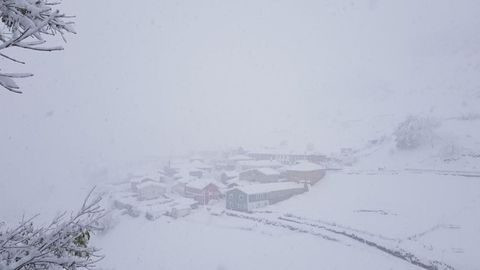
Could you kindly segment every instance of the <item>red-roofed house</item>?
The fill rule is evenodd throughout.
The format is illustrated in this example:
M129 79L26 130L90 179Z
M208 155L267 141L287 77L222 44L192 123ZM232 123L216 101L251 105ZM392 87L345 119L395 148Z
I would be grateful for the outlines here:
M185 186L185 196L192 198L202 204L208 204L209 201L218 199L222 196L218 185L214 183L214 181L204 179L200 179L187 183Z

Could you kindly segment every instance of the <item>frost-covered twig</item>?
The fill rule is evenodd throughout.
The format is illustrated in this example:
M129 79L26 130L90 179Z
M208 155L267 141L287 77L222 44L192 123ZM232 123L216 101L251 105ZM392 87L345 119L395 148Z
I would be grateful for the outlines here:
M4 231L0 231L0 270L22 270L45 269L77 269L79 268L90 269L99 261L104 258L97 248L88 246L88 242L90 238L90 234L100 229L98 225L99 221L104 215L104 210L100 206L101 197L92 198L93 189L85 199L80 209L69 217L63 213L54 218L49 225L42 227L35 228L33 221L35 217L23 221L17 226L12 229L8 229Z
M47 0L0 0L0 30L0 51L14 47L33 50L44 51L54 51L64 49L60 46L44 47L38 46L45 43L43 35L55 35L59 34L65 42L64 33L76 33L72 26L71 16L66 15L57 10L53 10L51 6L59 4L58 2L50 2ZM0 73L0 85L10 91L17 93L21 93L18 86L13 78L24 78L23 74L10 74ZM1 53L0 55L16 63L24 64L24 62Z

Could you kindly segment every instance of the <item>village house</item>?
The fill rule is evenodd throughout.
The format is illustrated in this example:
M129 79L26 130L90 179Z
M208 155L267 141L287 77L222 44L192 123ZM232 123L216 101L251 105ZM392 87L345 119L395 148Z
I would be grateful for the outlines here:
M159 183L159 178L158 178L154 176L142 176L140 177L133 178L129 181L130 183L130 189L135 192L139 191L138 190L138 185L142 183L151 182Z
M239 155L234 155L229 157L228 160L229 164L234 165L235 165L239 162L243 161L247 161L252 160L252 158L248 156L244 155L237 154Z
M189 171L189 175L194 177L201 178L203 175L203 170L197 168L193 168Z
M308 162L304 162L297 164L293 165L288 168L286 173L288 181L308 183L312 185L316 183L324 177L326 171L324 167L320 165L314 163Z
M277 169L283 166L281 163L275 160L249 160L245 161L242 161L238 162L238 168L241 170L245 170L257 168L270 168Z
M214 167L210 165L205 163L198 160L195 160L190 163L191 170L201 170L208 173L212 172L213 168Z
M185 196L185 187L188 182L189 182L188 178L178 178L180 179L176 179L175 183L171 186L171 192L174 193L184 196Z
M216 171L229 170L234 170L235 168L235 166L230 164L230 162L226 159L217 159L213 161L212 160L212 164L214 168Z
M210 165L198 160L194 160L190 162L183 161L185 162L178 161L174 162L170 162L168 166L163 169L166 175L173 177L177 177L179 175L185 176L186 175L193 176L199 178L203 177L207 173L211 173L214 168Z
M278 181L280 176L280 172L274 169L270 168L253 168L255 169L251 169L241 172L239 175L239 180L243 181L258 182L265 183L272 182L276 182Z
M188 183L185 186L185 196L191 198L195 199L197 201L202 204L208 204L212 200L218 200L221 196L220 188L218 184L211 180L203 179L199 179Z
M222 194L224 194L230 189L235 187L243 185L238 181L238 178L235 178L235 179L228 181L225 185L225 192L222 192Z
M217 170L227 170L229 171L234 170L237 168L238 162L252 160L252 158L244 155L235 155L219 160L217 160L215 166Z
M237 172L233 171L225 171L220 174L220 181L225 184L226 184L232 180L238 178L239 176L239 174Z
M171 207L167 214L168 215L174 218L179 218L187 215L191 213L191 210L197 208L198 206L198 202L194 200L187 198L176 198L174 203L168 206Z
M267 206L287 199L293 196L307 191L307 188L305 184L301 184L290 182L257 184L234 188L226 193L226 208L232 210L247 212L251 211L254 209Z
M189 198L177 197L174 198L170 197L166 197L164 201L161 201L157 203L152 203L139 208L145 212L145 217L149 220L155 220L165 215L170 217L177 218L185 216L191 213L191 210L197 208L198 202L194 200Z
M248 156L256 160L274 160L279 162L285 165L289 165L297 163L298 161L305 160L316 163L325 162L329 159L326 156L316 152L316 151L307 150L303 151L294 150L283 147L278 148L263 148L249 151Z
M156 181L152 180L147 180L149 181L144 181L136 185L136 191L140 200L149 200L158 198L164 194L166 193L166 187L160 183Z
M197 155L190 156L189 159L190 162L196 161L203 162L205 161L205 158L197 154Z

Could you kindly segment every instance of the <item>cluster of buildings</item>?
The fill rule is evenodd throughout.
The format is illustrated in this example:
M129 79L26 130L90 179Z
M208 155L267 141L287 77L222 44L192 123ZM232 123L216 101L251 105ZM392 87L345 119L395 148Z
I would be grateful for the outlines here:
M325 176L326 168L320 164L321 156L280 153L245 152L247 153L229 153L215 158L198 155L170 160L161 166L155 171L145 175L131 177L126 184L127 188L114 198L117 207L134 215L143 211L148 218L154 219L162 215L169 215L175 217L180 217L189 214L191 210L203 205L224 204L226 209L248 212L258 208L270 205L307 191Z

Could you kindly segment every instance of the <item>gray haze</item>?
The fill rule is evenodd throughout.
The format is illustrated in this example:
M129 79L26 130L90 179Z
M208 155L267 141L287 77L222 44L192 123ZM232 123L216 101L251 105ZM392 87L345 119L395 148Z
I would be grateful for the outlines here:
M349 145L352 138L363 134L338 133L337 123L388 114L402 116L412 113L434 114L438 115L455 113L460 104L468 109L478 106L480 92L479 1L167 1L147 0L133 3L105 0L101 1L64 1L64 10L76 16L77 35L69 36L65 51L54 53L16 51L13 55L28 61L26 66L7 64L9 71L33 72L36 77L20 81L24 94L19 96L0 90L0 163L0 189L14 187L18 182L32 187L53 188L60 183L67 185L84 181L89 170L121 164L148 156L170 155L194 149L271 145L287 140L290 144L303 146L311 141L319 151L332 152ZM11 202L19 191L13 188Z

